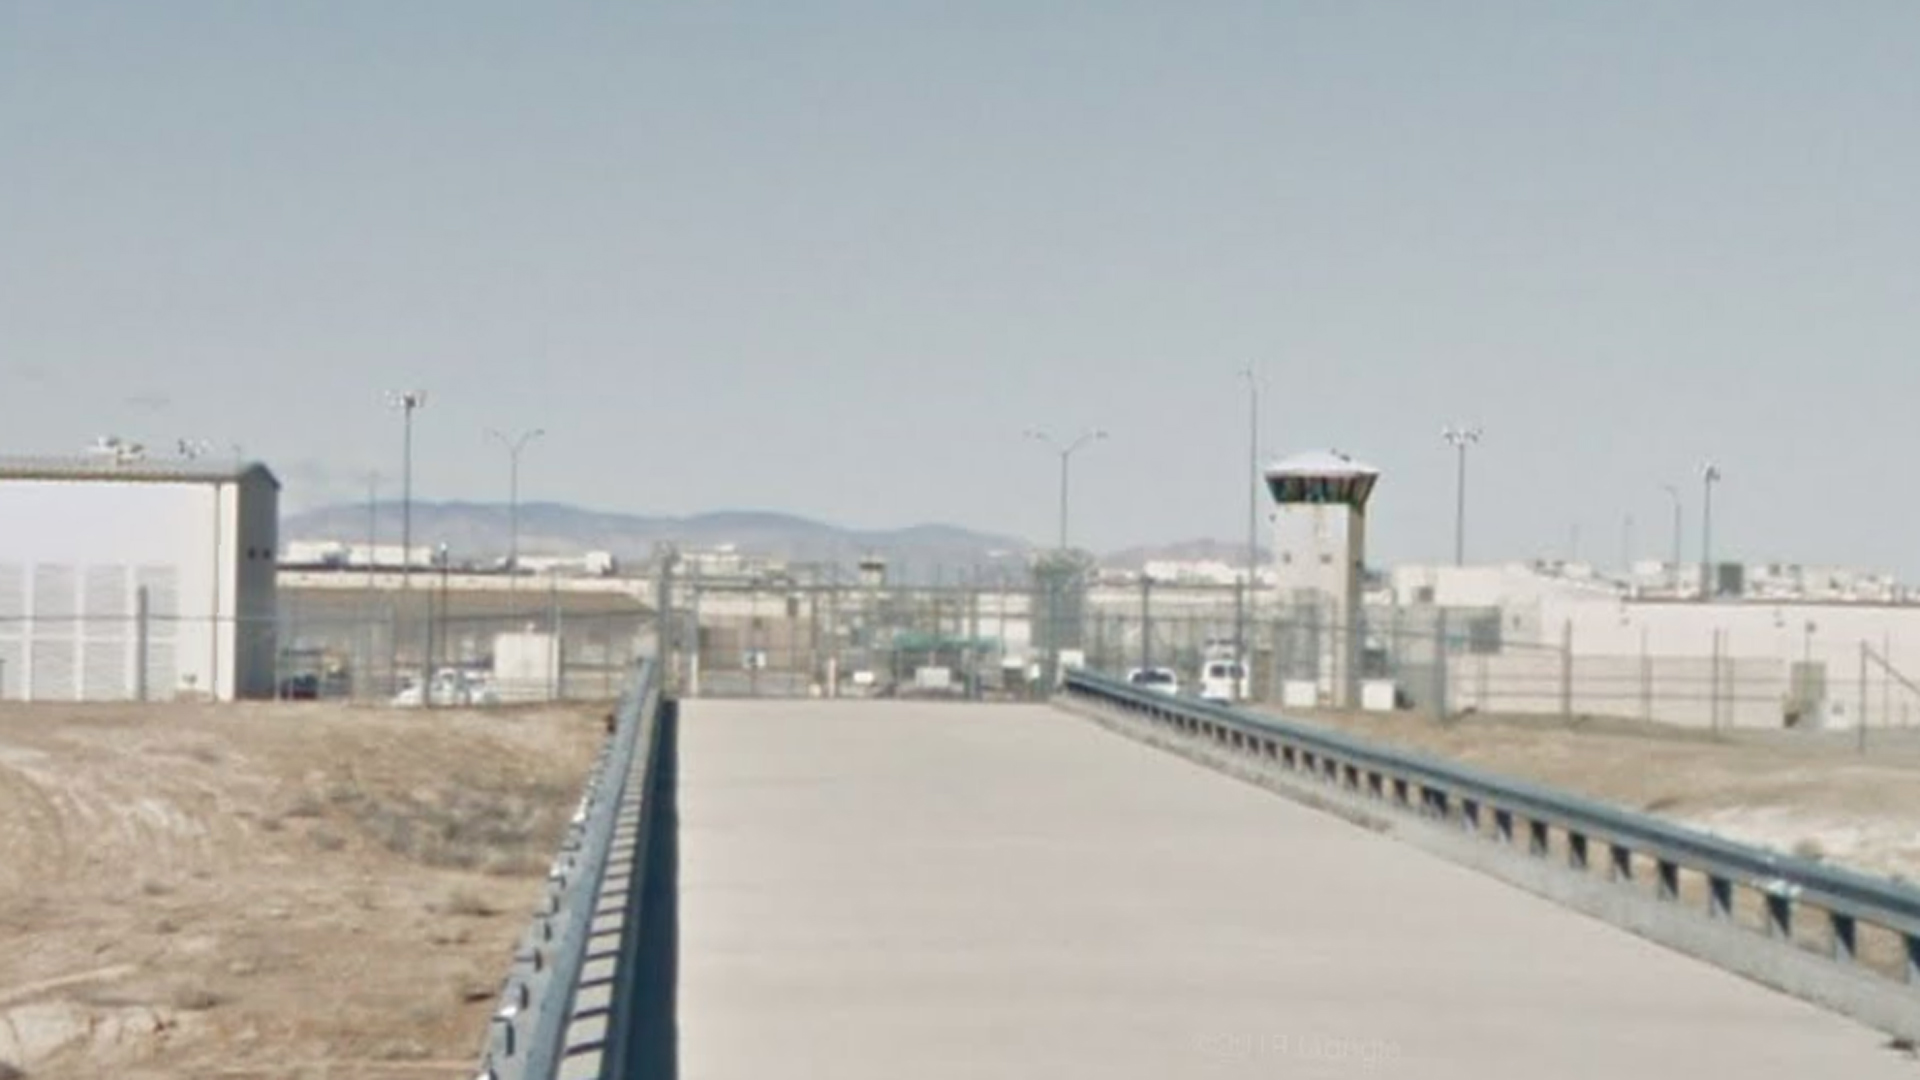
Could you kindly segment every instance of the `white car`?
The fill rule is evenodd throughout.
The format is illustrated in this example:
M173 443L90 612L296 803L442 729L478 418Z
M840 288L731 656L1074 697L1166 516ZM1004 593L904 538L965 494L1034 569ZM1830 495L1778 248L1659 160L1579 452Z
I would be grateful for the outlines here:
M1199 695L1203 700L1220 704L1229 704L1249 697L1247 671L1244 665L1232 659L1215 658L1207 660L1202 666L1199 689Z
M1127 675L1127 683L1141 689L1169 696L1177 696L1180 691L1178 676L1173 670L1162 667L1132 668Z
M501 703L498 692L484 676L478 673L454 669L442 669L435 673L432 684L430 702L436 706L489 706ZM410 681L392 700L391 704L400 707L419 707L422 703L422 690L418 681Z

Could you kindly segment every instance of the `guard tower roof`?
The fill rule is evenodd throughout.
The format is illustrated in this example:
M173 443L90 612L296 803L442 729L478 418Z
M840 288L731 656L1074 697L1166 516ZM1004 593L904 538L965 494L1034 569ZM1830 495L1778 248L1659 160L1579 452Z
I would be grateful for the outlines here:
M1318 450L1296 454L1276 461L1267 468L1265 477L1269 492L1275 501L1282 504L1331 504L1363 508L1370 496L1380 474L1378 469L1337 450Z

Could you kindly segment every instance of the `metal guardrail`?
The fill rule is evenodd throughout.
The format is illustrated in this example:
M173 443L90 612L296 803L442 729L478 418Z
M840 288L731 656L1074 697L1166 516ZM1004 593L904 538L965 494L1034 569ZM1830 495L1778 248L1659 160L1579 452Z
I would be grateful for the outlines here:
M1742 948L1788 950L1852 976L1872 976L1869 992L1892 994L1861 1010L1845 1004L1858 998L1852 988L1802 990L1764 965L1744 965L1746 973L1870 1019L1909 1038L1920 1025L1920 890L1893 881L1741 844L1637 812L1423 755L1391 749L1331 731L1192 699L1159 694L1081 669L1066 676L1067 697L1111 709L1208 745L1235 760L1249 759L1375 806L1387 807L1525 852L1536 864L1562 852L1566 869L1626 886L1640 886L1634 865L1653 864L1652 898L1667 908L1682 908L1684 874L1705 885L1705 918L1729 927L1735 923L1735 889L1751 889L1762 900L1763 933L1743 934ZM1861 953L1862 929L1873 926L1892 935L1899 953L1868 963ZM1795 938L1795 922L1809 915L1825 919L1825 958L1807 955L1807 942ZM1604 848L1607 862L1598 867L1590 856Z
M498 1008L493 1014L476 1080L548 1080L610 1076L609 1065L629 1058L627 1040L634 1027L629 1000L648 862L646 850L656 777L662 769L663 700L658 670L652 659L638 662L615 714L615 728L596 761L532 919L518 943Z

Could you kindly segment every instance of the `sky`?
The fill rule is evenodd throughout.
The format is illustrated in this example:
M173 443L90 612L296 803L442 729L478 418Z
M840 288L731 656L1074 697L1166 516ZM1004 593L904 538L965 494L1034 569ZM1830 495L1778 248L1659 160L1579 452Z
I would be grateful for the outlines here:
M1452 557L1456 461L1442 427L1482 426L1467 473L1470 559L1659 557L1673 548L1671 484L1681 497L1686 558L1699 558L1703 464L1712 460L1715 557L1877 567L1920 581L1920 505L1905 483L1920 431L1920 6L1903 0L1622 2L915 2L594 3L0 0L0 452L65 454L109 433L166 448L185 438L270 463L291 509L363 497L370 470L396 491L403 439L389 391L427 389L415 426L415 497L505 500L508 456L486 430L546 429L523 455L522 496L640 514L771 508L866 528L942 521L1051 541L1059 459L1023 431L1111 433L1072 457L1071 540L1097 549L1246 532L1250 366L1261 374L1260 457L1334 446L1383 469L1369 531L1376 563Z

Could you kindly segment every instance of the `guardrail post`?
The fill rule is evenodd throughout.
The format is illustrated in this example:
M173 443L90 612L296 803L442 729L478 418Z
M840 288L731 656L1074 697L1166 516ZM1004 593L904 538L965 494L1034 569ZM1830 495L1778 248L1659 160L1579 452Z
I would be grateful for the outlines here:
M1679 869L1676 863L1664 858L1657 860L1657 882L1656 893L1659 899L1669 901L1677 901L1679 897Z
M1550 847L1550 836L1548 823L1537 819L1532 819L1528 821L1529 829L1529 851L1531 855L1543 857L1548 854Z
M1632 866L1632 854L1631 849L1615 844L1610 846L1610 878L1618 882L1629 882L1633 881Z
M1852 964L1857 958L1857 929L1856 920L1851 916L1835 912L1829 912L1829 925L1833 958L1838 962Z
M1789 896L1769 892L1764 898L1767 918L1767 927L1769 936L1784 939L1790 939L1792 935L1792 902Z
M1571 868L1583 872L1589 870L1588 837L1580 832L1568 832L1568 861Z
M1709 915L1718 919L1731 919L1733 910L1732 881L1726 878L1709 874Z

